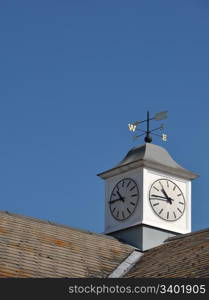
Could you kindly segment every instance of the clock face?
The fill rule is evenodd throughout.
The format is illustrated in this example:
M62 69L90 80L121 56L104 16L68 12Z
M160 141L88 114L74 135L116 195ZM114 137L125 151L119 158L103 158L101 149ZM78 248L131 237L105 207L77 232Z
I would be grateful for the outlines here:
M152 208L155 213L161 218L167 221L175 221L182 217L183 214L185 210L185 199L183 193L176 183L170 180L166 179L157 179L152 185L149 192L149 200Z
M127 178L120 180L115 186L111 194L111 196L109 201L109 205L110 211L113 217L117 220L122 221L128 219L134 212L137 206L139 198L139 192L138 187L136 183L133 179Z

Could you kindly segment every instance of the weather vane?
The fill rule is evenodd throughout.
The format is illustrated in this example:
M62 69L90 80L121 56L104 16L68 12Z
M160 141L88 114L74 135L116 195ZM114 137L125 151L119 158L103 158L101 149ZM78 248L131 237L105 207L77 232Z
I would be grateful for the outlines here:
M130 132L131 130L134 134L133 139L134 137L134 140L144 135L146 135L144 139L145 142L147 143L151 143L152 141L151 132L153 136L154 135L159 136L163 139L161 140L165 142L167 141L167 134L163 133L159 134L153 133L154 131L161 130L162 133L164 126L165 125L161 124L160 127L150 130L150 121L153 120L159 121L167 118L167 111L160 112L155 114L154 117L150 118L149 113L149 111L147 111L147 119L142 121L137 121L133 123L129 123L128 125ZM146 130L143 130L137 127L142 123L144 123L145 122L147 123L147 127ZM138 135L137 132L140 131L144 133Z

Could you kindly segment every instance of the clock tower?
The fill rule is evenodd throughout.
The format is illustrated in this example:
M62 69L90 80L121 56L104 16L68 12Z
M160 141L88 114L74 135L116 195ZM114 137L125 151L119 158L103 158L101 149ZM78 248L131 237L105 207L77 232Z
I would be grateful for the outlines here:
M198 175L180 166L175 161L164 148L147 142L143 145L134 148L130 150L121 162L114 167L97 175L105 181L105 234L111 235L144 251L161 244L168 238L180 234L185 234L191 232L191 183Z

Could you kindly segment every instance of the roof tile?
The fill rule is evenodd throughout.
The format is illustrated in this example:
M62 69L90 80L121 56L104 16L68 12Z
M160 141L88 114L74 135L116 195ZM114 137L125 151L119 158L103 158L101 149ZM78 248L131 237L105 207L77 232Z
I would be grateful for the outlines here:
M0 212L0 277L106 277L133 251L133 247L123 244L115 239L106 235L91 233L66 226L13 214L4 212Z
M180 277L184 278L205 277L209 278L209 229L195 232L189 234L180 236L176 238L169 239L166 243L162 245L149 250L145 252L142 258L135 266L126 276L129 277L160 277L175 278Z

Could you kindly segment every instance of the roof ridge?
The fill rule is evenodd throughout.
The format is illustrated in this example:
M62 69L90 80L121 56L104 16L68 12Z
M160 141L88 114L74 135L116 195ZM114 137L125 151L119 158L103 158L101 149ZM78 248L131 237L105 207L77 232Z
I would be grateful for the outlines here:
M204 228L206 229L200 229L202 230L195 231L188 233L184 234L180 234L176 236L170 237L163 242L168 242L177 240L189 237L190 236L191 236L202 233L209 231L209 228Z

